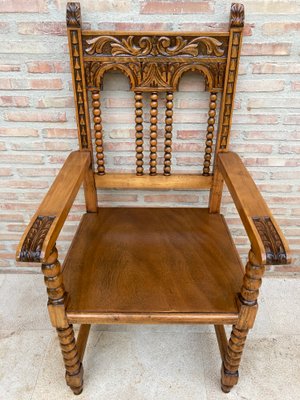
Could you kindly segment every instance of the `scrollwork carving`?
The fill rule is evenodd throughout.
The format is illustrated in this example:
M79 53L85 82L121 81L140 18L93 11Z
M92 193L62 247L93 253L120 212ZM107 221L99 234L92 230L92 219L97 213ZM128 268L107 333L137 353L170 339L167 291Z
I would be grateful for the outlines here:
M76 28L80 28L81 24L81 18L80 3L76 2L69 2L67 3L66 14L66 18L67 26L69 27Z
M278 233L271 219L267 215L262 217L253 217L252 219L259 234L263 243L266 253L267 264L287 264L287 256L285 251L284 246Z
M96 54L100 55L125 56L131 55L129 56L174 56L183 55L196 57L200 55L213 55L219 57L224 54L223 43L217 39L212 37L198 37L190 39L184 38L181 36L172 37L174 36L146 36L138 37L130 34L129 36L120 38L113 36L98 36L86 40L87 46L85 50L85 54L92 55Z
M31 227L23 243L19 257L20 261L27 262L41 262L41 252L44 241L49 230L55 218L54 216L38 216Z

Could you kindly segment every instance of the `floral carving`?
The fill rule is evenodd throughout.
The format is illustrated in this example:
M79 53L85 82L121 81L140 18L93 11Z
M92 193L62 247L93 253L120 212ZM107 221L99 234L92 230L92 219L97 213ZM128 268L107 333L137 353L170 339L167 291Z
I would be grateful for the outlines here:
M199 44L203 44L206 49L206 54L209 55L213 54L217 56L222 56L225 50L221 49L222 43L216 39L211 37L198 37L190 41L180 36L176 36L176 43L172 46L170 37L163 36L158 39L157 44L157 50L159 54L167 56L173 56L181 54L185 55L198 56L200 52L199 49ZM202 53L205 54L205 52Z
M233 27L243 27L244 25L244 8L243 4L237 3L233 3L231 7L230 20L230 25Z
M225 50L221 48L223 43L212 37L198 37L191 40L186 39L181 36L171 37L163 36L159 37L153 36L143 36L136 40L136 36L132 35L122 39L112 36L99 36L86 40L88 46L85 50L86 53L90 55L97 54L110 54L113 56L121 55L142 56L146 56L151 55L155 56L159 55L164 56L188 55L196 57L201 54L208 55L222 56Z
M68 2L67 5L66 12L66 16L67 26L70 27L79 28L81 24L81 20L80 3L76 2Z
M41 252L44 241L49 230L55 218L56 217L50 216L38 216L31 227L24 241L19 257L20 261L29 262L41 262Z
M266 253L267 264L287 264L287 256L283 244L279 235L270 217L265 216L263 217L254 217L252 218L256 228L260 236L264 246Z

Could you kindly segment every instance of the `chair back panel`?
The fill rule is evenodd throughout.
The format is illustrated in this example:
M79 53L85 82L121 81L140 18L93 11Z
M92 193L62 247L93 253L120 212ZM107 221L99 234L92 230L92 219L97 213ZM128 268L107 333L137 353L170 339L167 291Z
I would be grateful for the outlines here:
M92 150L92 144L88 105L91 97L96 156L97 174L105 175L103 132L101 118L101 91L104 73L111 70L119 70L129 78L130 88L134 92L135 108L136 176L140 176L148 173L153 176L158 174L157 160L158 92L165 92L165 110L163 175L167 176L171 175L173 106L174 92L178 90L179 81L183 74L189 71L197 71L205 77L205 89L210 92L206 140L202 172L203 178L212 176L211 163L216 116L216 105L218 93L222 94L216 146L216 152L227 151L228 147L235 89L242 35L244 13L242 4L231 4L230 23L228 32L120 32L81 31L80 3L67 3L67 20L70 55L77 115L80 148ZM145 168L143 121L143 92L150 92L150 137L149 170Z

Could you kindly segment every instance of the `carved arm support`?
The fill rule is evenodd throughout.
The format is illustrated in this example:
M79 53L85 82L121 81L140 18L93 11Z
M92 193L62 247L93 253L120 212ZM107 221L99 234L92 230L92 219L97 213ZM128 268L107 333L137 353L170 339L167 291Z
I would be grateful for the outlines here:
M91 160L89 151L75 151L70 154L64 164L51 187L42 202L37 211L32 218L22 237L16 253L16 261L45 263L50 255L71 207L81 185L88 173Z
M290 262L289 247L282 233L265 201L261 195L257 187L238 155L232 152L226 152L218 154L217 162L222 175L230 192L251 243L252 250L258 263L261 265L286 264Z

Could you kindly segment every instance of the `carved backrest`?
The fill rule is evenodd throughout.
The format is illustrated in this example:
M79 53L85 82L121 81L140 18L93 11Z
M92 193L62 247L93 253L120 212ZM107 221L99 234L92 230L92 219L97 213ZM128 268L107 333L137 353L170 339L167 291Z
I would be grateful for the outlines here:
M188 71L198 71L204 76L206 89L210 94L207 129L201 187L210 187L212 182L211 160L216 118L216 102L219 93L222 97L219 118L218 130L215 151L227 151L228 147L235 89L244 20L244 7L240 4L232 4L231 8L229 30L225 32L212 33L204 32L191 33L173 32L164 33L144 32L117 32L83 31L81 27L80 3L67 3L67 22L71 64L73 80L80 148L92 150L92 144L88 105L90 95L92 100L93 126L93 134L95 138L97 175L105 175L105 162L100 103L102 79L107 70L120 70L129 78L131 91L134 91L135 105L136 175L141 176L147 174L143 144L144 140L143 129L143 92L150 92L150 138L149 175L158 175L157 160L157 124L158 92L165 92L165 126L163 175L171 175L173 104L173 93L177 90L181 76ZM96 183L101 181L96 179Z

